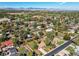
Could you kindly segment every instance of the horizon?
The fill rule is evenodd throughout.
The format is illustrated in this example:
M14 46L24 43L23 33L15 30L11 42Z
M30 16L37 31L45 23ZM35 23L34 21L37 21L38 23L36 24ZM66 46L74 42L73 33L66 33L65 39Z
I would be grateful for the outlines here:
M0 2L0 8L47 8L47 9L51 8L63 10L79 10L78 6L79 8L79 2Z

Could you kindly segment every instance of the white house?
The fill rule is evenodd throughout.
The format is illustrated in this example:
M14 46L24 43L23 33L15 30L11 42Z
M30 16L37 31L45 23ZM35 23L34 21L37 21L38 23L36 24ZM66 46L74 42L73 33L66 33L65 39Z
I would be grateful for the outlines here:
M10 21L10 19L6 18L2 18L1 17L0 22L6 21Z
M54 29L51 28L49 28L45 30L47 31L45 32L50 32Z

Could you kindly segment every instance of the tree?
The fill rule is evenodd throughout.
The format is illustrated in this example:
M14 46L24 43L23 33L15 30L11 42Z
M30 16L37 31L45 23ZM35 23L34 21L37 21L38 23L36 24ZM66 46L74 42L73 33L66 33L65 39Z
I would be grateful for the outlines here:
M45 34L48 36L46 37L50 40L53 40L54 36L54 32L49 32Z
M41 28L45 28L46 25L45 24L41 24Z
M28 15L26 16L25 16L24 20L26 21L30 21L31 19L32 18Z
M45 44L48 45L50 45L52 40L53 40L54 36L54 33L50 32L46 33L47 37L45 40Z
M35 22L33 25L34 29L35 28L37 27L37 23Z
M69 40L70 38L70 34L65 34L63 38L65 40Z
M37 54L36 55L35 51L33 51L32 56L36 56Z
M17 46L17 40L18 39L14 38L12 40L15 46L16 44Z
M21 40L21 41L16 38L13 38L12 40L15 46L21 46L19 45L23 44L24 41Z
M79 46L79 39L76 39L74 42L75 44Z
M51 41L50 40L46 38L45 41L45 43L47 46L50 45Z
M2 42L9 39L6 35L2 35L4 36L0 38L0 42Z
M78 33L78 29L77 30L76 28L75 33Z
M0 42L3 42L5 40L2 38L0 38Z

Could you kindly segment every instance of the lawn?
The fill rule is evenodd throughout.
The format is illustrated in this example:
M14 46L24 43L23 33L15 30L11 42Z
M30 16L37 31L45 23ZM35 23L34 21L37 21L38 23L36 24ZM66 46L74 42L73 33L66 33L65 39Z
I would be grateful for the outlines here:
M32 56L33 52L31 51L27 53L27 56Z
M26 49L24 47L20 47L19 49L18 47L18 51L22 52Z
M28 42L28 44L33 50L38 48L38 46L36 42L35 41L32 41Z
M64 40L61 40L56 44L60 45L64 43Z
M70 52L70 55L73 55L75 53L74 48L69 46L66 50Z
M51 46L47 46L43 49L48 52L49 51L54 47L50 45Z

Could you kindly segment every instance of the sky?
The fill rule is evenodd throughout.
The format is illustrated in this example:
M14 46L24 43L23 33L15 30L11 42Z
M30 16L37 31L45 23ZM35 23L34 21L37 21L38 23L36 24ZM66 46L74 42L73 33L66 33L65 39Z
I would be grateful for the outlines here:
M52 8L61 9L74 10L79 10L79 2L0 2L0 8Z

